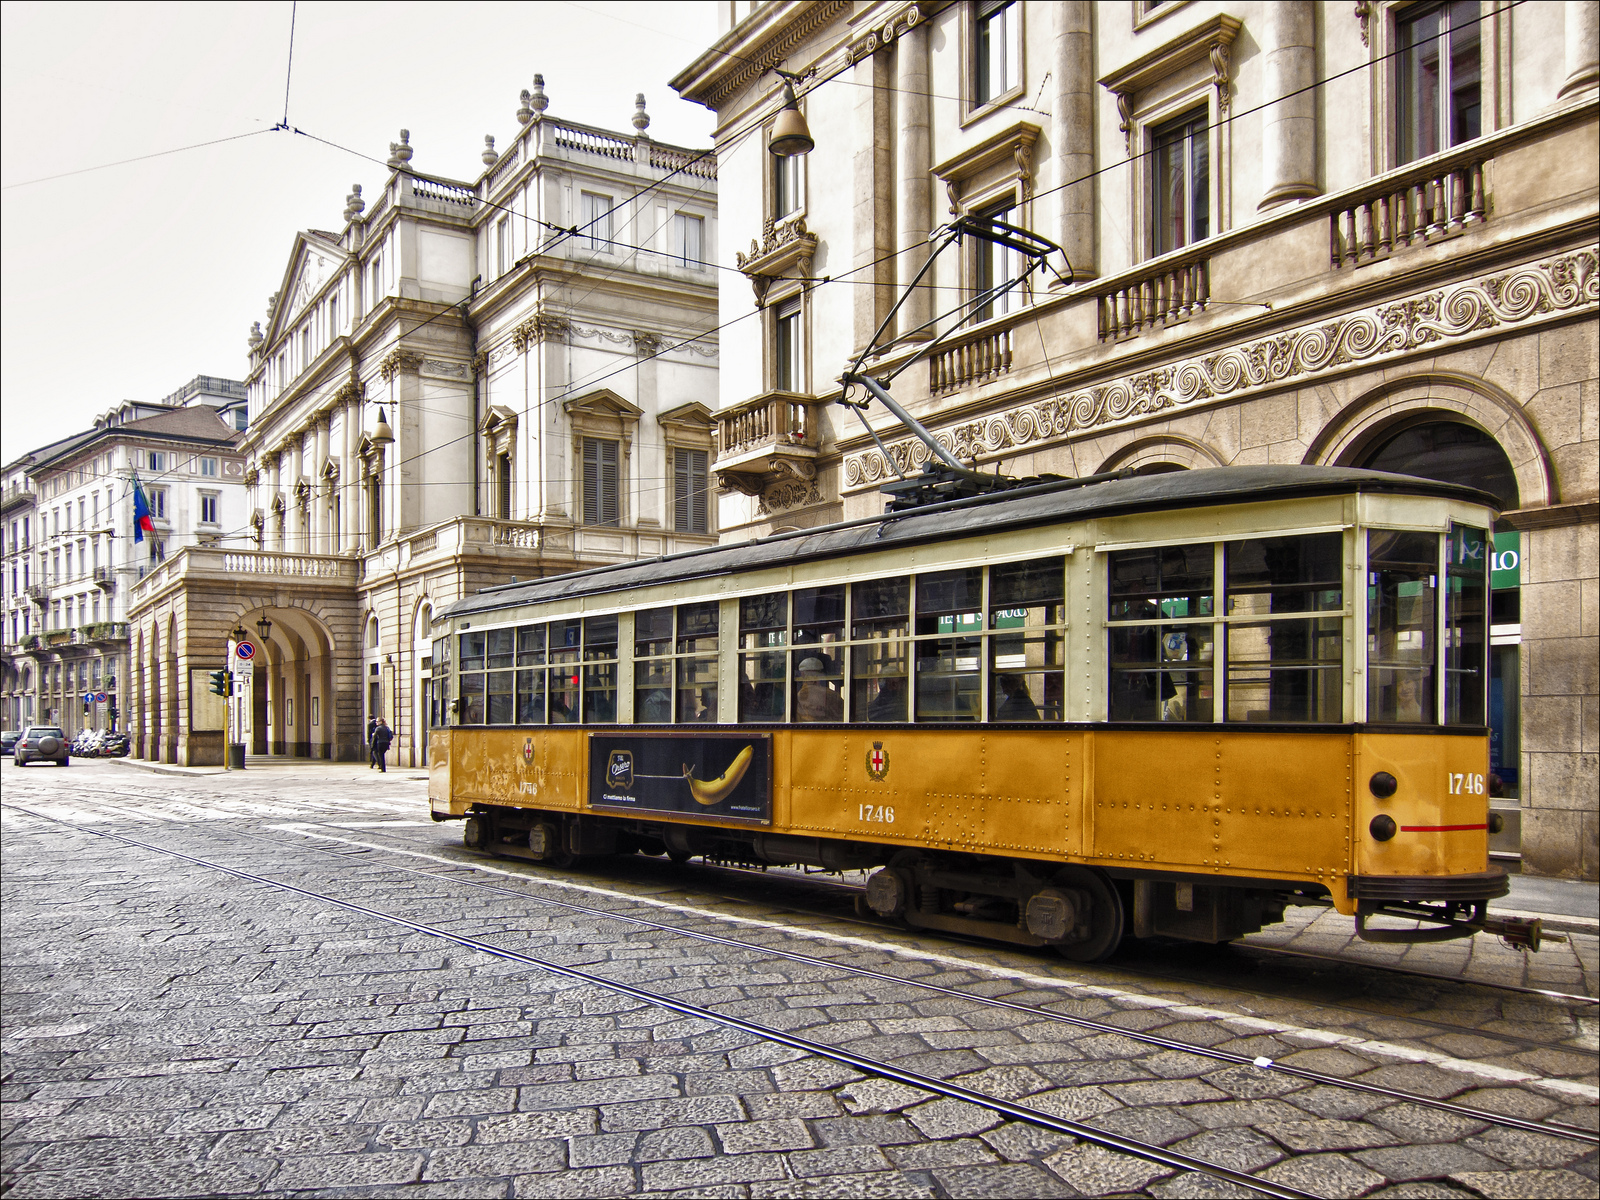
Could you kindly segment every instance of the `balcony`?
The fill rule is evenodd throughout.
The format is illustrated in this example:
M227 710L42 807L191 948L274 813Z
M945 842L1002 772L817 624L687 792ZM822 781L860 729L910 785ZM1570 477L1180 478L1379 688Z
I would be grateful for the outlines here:
M716 414L720 448L713 465L719 484L758 497L777 484L811 485L817 476L815 463L820 447L820 424L816 411L824 402L813 396L785 391L770 391Z
M268 551L229 550L213 547L190 546L182 549L152 569L135 584L128 601L130 614L172 589L187 583L208 582L232 585L253 583L296 583L313 588L333 590L353 588L357 581L359 562L347 557Z
M116 585L115 573L113 568L96 566L93 570L93 580L96 586L106 592L114 592Z
M25 590L27 596L34 603L42 606L47 602L50 595L50 588L48 584L42 583L34 583L27 586Z
M71 640L73 644L90 645L113 641L126 641L129 636L129 626L127 622L115 622L107 621L88 624L73 630Z

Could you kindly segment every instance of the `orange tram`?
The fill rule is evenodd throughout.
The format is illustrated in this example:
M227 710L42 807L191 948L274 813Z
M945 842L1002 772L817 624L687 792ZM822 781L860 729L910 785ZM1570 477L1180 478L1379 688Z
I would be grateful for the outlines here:
M1299 466L1223 468L1096 481L1056 480L738 544L487 589L442 611L435 626L432 676L449 723L430 733L430 801L435 820L463 819L465 844L488 853L565 865L580 857L629 853L870 873L863 902L873 914L912 926L1057 949L1070 960L1102 959L1127 935L1224 942L1281 919L1287 905L1334 906L1369 940L1416 942L1491 932L1537 949L1538 923L1486 914L1509 881L1488 859L1487 619L1493 499L1469 488L1372 471Z

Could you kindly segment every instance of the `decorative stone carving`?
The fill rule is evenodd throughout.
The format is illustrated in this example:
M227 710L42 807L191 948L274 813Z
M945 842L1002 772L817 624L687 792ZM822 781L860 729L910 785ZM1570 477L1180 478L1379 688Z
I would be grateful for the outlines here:
M631 122L639 137L645 137L651 119L646 110L646 101L644 93L637 93L635 111L632 115Z
M420 373L436 377L452 379L465 379L469 377L470 373L468 366L463 363L431 358L424 358L419 365L418 369Z
M934 433L940 444L963 461L1142 419L1169 410L1182 410L1360 364L1377 363L1426 348L1444 349L1487 331L1600 303L1600 248L1594 248L1369 307L1318 324L1299 327L1066 394L1059 394ZM844 458L844 487L867 487L895 473L877 449ZM902 472L918 470L930 455L923 443L909 438L887 447Z
M1178 71L1204 59L1209 61L1217 94L1219 115L1226 117L1230 107L1231 46L1242 27L1240 20L1226 14L1218 14L1194 29L1183 34L1098 80L1117 97L1119 126L1124 136L1127 155L1133 155L1134 116L1139 95L1157 83L1171 78Z
M1361 42L1364 47L1369 47L1369 24L1372 13L1372 5L1370 0L1358 0L1354 5L1354 14L1358 21Z
M857 62L882 48L887 48L908 29L917 25L923 18L923 13L917 4L908 4L892 13L883 23L868 30L856 38L849 46L849 58L852 63Z
M1031 196L1033 189L1032 163L1034 146L1040 134L1040 127L1029 122L1021 121L933 167L932 174L945 183L951 214L960 214L964 197L980 190L989 195L995 187L1010 183L1020 185L1020 201L1025 203Z
M403 371L416 371L421 367L425 360L423 355L413 351L396 349L379 361L379 370L385 382L391 382L396 375Z
M485 135L485 145L480 157L485 167L493 166L498 161L500 156L495 149L495 138L491 135Z
M512 341L517 353L525 353L529 346L541 341L566 339L572 333L572 325L567 319L546 313L540 305L532 315L521 322L513 329Z
M749 278L755 293L757 306L762 305L773 282L795 268L801 278L809 282L818 242L817 237L807 231L805 217L798 216L787 221L778 222L768 217L763 224L763 236L760 244L752 239L750 253L736 252L736 266Z
M792 51L811 39L813 35L851 7L850 0L820 0L791 20L784 21L776 35L750 52L740 55L746 65L731 72L700 102L715 111L721 110L725 102L775 65L781 65Z
M386 164L391 170L400 170L406 168L414 153L413 147L409 144L409 130L403 129L400 132L400 141L396 143L390 143L390 156Z
M332 399L336 404L348 403L361 400L364 395L364 389L358 379L349 379L333 392Z
M653 356L659 354L666 344L666 339L656 334L645 331L633 331L632 338L635 349L641 356Z
M352 185L352 191L347 197L344 213L345 221L350 222L359 219L365 208L365 202L362 196L362 186L358 183Z

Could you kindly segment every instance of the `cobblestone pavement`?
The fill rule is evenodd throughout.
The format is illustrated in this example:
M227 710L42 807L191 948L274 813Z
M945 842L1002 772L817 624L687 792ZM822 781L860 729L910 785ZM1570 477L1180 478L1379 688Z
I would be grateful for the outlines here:
M3 1184L8 1195L891 1196L1222 1195L1245 1193L876 1078L742 1034L330 906L16 812L21 804L581 969L1327 1196L1594 1195L1597 1161L1589 1144L1202 1056L759 952L764 945L1065 1013L1528 1119L1595 1127L1595 1006L1348 966L1339 971L1257 950L1178 948L1092 967L787 911L776 902L806 881L760 880L635 857L580 872L474 859L458 846L458 828L425 821L422 784L403 775L289 779L143 778L99 764L64 772L4 770ZM752 942L745 950L537 903L541 896ZM1592 979L1595 948L1578 937L1571 952ZM528 899L463 886L464 878L515 890ZM1529 978L1519 953L1505 967L1517 984ZM1474 949L1480 979L1496 967Z

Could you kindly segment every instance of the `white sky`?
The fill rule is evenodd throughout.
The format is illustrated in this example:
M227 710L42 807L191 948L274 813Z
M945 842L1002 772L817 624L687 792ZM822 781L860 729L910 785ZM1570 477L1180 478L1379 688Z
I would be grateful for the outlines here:
M552 116L629 132L635 93L646 94L653 139L696 148L710 146L712 113L678 99L666 82L716 39L714 6L702 0L560 3L300 3L296 23L287 124L378 159L374 163L273 127L283 116L291 4L277 0L255 4L0 4L0 322L0 462L91 425L93 418L124 399L160 399L198 374L243 379L250 324L265 318L267 297L278 288L295 231L310 227L338 230L349 185L360 182L371 206L387 173L381 165L402 126L410 130L415 169L467 181L477 177L485 133L503 148L515 131L519 91L543 73ZM40 178L255 130L252 138L37 183Z

